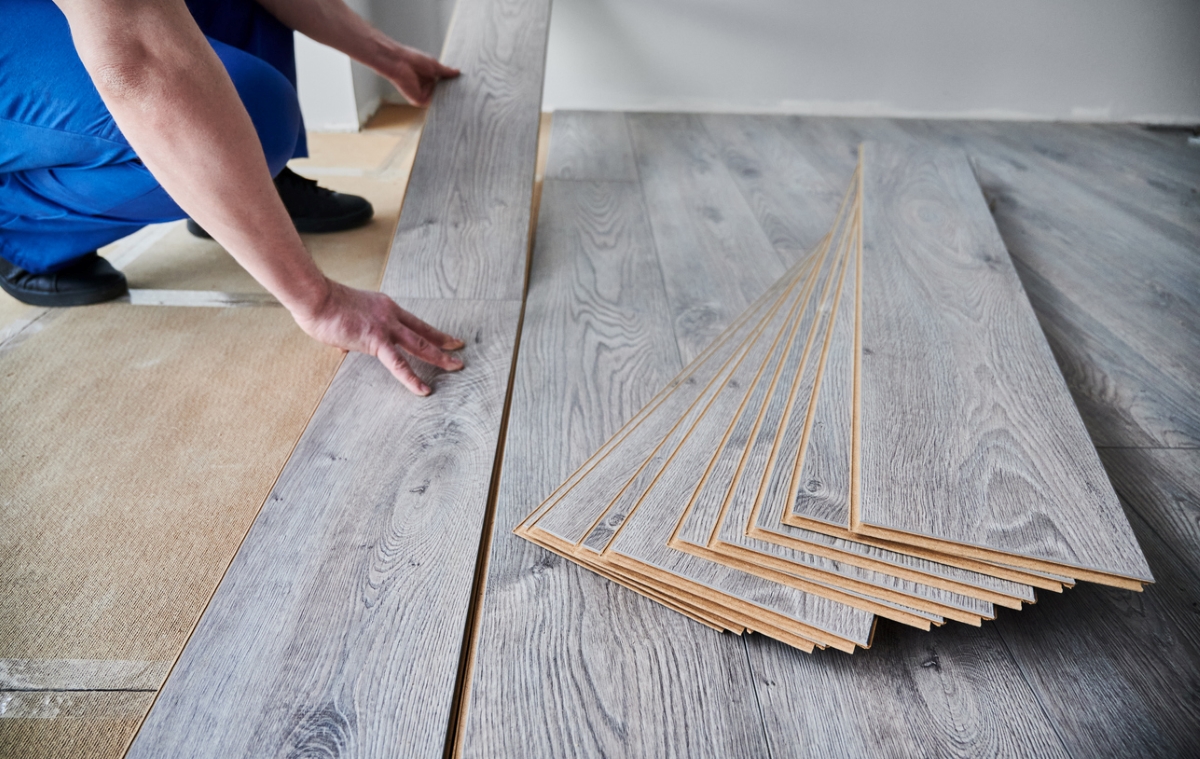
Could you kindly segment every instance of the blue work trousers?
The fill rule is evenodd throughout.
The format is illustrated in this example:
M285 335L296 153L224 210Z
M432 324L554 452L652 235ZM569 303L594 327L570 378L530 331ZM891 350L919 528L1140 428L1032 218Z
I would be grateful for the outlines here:
M74 259L129 234L147 224L183 219L186 215L146 169L113 120L76 53L67 20L51 0L0 0L0 256L33 273L51 272L70 264ZM256 129L273 176L292 158L308 155L295 87L295 64L292 31L251 0L189 0L193 16L227 70Z

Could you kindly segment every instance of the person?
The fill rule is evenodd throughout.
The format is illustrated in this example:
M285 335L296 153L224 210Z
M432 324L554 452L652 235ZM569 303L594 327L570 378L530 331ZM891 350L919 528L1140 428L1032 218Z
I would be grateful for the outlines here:
M48 306L84 305L118 297L127 291L125 278L95 251L147 224L188 218L192 233L212 236L289 311L307 335L330 345L375 356L405 387L422 396L431 391L409 366L409 356L453 372L464 364L451 353L464 344L405 311L383 294L346 287L325 277L303 246L297 230L332 231L364 223L373 212L365 199L331 192L287 170L287 160L308 154L295 86L293 29L344 52L389 79L414 105L428 105L438 82L460 72L387 37L337 0L0 0L0 287L26 303Z

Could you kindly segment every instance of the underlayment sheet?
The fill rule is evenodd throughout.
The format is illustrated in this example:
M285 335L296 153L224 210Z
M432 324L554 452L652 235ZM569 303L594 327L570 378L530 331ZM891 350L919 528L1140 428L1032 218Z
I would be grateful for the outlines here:
M15 706L23 711L28 707L42 710L46 716L29 718L0 716L0 757L19 759L96 759L100 757L120 757L151 704L153 693L145 693L106 695L109 701L120 701L122 706L134 706L137 713L119 717L92 716L88 712L63 714L57 704L73 695L69 693L46 694L37 704L28 704L27 694L15 694L0 692L0 703ZM129 694L138 698L135 704L127 704ZM111 711L106 706L97 705L102 712ZM49 718L52 709L57 716Z
M338 350L317 344L301 332L282 308L224 309L147 308L106 305L71 310L12 351L0 355L0 483L0 659L62 659L173 660L259 508L342 357Z

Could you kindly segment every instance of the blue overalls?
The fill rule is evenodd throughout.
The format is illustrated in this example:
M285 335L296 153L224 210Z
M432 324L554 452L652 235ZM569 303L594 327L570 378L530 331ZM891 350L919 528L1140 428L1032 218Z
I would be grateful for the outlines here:
M51 0L0 0L0 256L34 274L55 271L78 257L129 234L147 224L177 220L187 216L145 168L116 125L76 53L66 19ZM295 87L296 75L292 32L252 0L188 0L189 9L228 72L257 131L273 176L292 158L308 155Z

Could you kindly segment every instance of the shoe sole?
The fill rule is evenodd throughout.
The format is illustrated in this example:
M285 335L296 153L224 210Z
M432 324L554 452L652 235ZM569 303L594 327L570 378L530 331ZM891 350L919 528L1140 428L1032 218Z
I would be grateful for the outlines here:
M122 296L128 292L127 282L103 289L66 293L31 293L14 287L0 278L0 288L17 300L28 305L44 307L72 307L97 304L113 300Z
M373 218L373 207L368 207L347 215L333 218L306 219L302 218L293 220L298 232L304 234L313 234L339 232L363 226ZM205 239L212 239L210 234L190 218L187 223L187 229L194 236Z
M344 231L362 226L369 222L373 216L373 208L369 205L364 208L347 215L332 218L294 219L294 223L298 232L303 233L324 233Z

